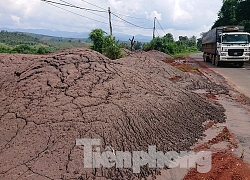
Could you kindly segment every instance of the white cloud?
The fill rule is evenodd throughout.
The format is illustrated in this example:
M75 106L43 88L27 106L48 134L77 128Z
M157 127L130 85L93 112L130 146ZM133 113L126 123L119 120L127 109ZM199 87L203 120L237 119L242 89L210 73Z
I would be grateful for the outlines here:
M181 23L185 22L185 23L190 20L192 20L191 14L180 7L180 0L176 0L174 8L174 14L173 21L176 23Z
M11 15L11 18L14 22L19 23L20 22L20 18L14 15Z
M155 17L159 20L162 20L161 13L159 13L156 11L152 11L150 15L149 14L149 19L153 20Z
M130 23L125 22L112 14L112 23L114 32L125 32L131 35L140 34L152 36L152 31L134 26L132 24L147 28L152 28L154 16L159 21L164 31L162 31L161 27L157 24L156 28L160 35L164 35L164 33L171 33L178 37L178 35L195 35L208 30L213 24L213 23L217 18L217 14L222 4L222 0L211 0L207 1L197 0L155 0L151 2L147 0L86 0L64 0L75 5L87 8L99 10L107 10L109 6L111 8L111 12ZM94 12L67 7L59 6L67 10L66 11L39 0L8 0L8 3L2 0L0 3L0 13L1 11L0 21L1 27L8 27L13 28L17 26L17 22L19 28L35 28L67 31L88 32L95 28L101 28L105 31L109 32L108 17L108 12ZM80 15L78 15L68 12L71 11ZM53 0L58 2L60 0Z

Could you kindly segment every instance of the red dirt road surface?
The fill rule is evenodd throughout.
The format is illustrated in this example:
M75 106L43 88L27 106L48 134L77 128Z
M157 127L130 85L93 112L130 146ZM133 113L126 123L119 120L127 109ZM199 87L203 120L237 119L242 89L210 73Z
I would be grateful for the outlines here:
M187 150L202 136L204 129L203 123L207 121L225 122L224 108L218 103L192 91L196 89L204 89L208 92L221 93L226 93L227 89L208 80L204 77L183 72L161 61L166 58L165 54L156 51L148 52L135 52L124 58L113 61L94 51L87 49L73 49L58 52L54 54L39 56L34 55L0 54L0 142L0 179L32 179L36 180L59 179L133 179L147 178L151 175L156 176L161 172L156 169L150 169L145 165L139 174L133 173L131 168L127 169L106 168L88 169L83 166L84 157L83 152L83 146L76 146L76 138L93 138L101 140L101 152L108 146L115 151L147 151L148 145L156 145L158 151L174 151ZM178 77L174 82L170 79L174 77Z
M188 174L184 179L185 180L236 180L249 180L250 178L250 168L249 164L244 163L242 159L237 158L230 153L226 152L214 152L212 156L212 169L207 173L200 173L195 170L196 169L191 170Z

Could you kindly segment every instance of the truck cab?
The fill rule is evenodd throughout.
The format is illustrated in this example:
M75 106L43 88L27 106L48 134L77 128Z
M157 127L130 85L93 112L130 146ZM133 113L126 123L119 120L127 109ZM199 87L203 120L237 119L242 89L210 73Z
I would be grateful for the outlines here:
M218 41L217 44L217 54L219 59L217 60L221 61L232 62L239 64L239 66L243 66L244 62L250 60L250 34L245 32L227 32L219 35Z
M204 61L212 61L212 64L214 64L218 66L223 62L228 62L232 63L237 64L241 67L243 66L245 61L249 61L250 59L250 35L248 32L244 32L244 26L227 26L223 27L218 27L211 30L204 34L202 40L202 48Z

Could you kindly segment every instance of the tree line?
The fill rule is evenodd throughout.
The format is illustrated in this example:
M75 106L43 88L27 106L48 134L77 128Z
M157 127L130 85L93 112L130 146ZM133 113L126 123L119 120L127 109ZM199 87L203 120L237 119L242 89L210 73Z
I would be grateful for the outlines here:
M19 32L10 32L2 30L0 33L0 53L14 53L33 54L44 54L52 52L50 48L45 46L42 46L40 40L38 39L23 33Z
M136 50L141 49L146 51L153 50L157 50L165 53L170 55L174 55L184 53L196 52L198 51L196 43L196 37L192 35L191 39L186 36L179 36L179 40L175 41L173 35L170 33L168 33L162 37L157 37L153 38L150 42L146 43L142 43L137 41L132 42L134 38L131 40L130 38L131 44L131 45L128 44L123 42L119 44L119 41L115 41L115 37L108 36L110 35L105 36L106 32L101 29L93 29L89 35L89 40L90 38L93 43L93 44L90 48L101 53L105 55L111 59L115 59L123 57L122 48L125 48L129 50Z
M196 41L197 41L195 36L193 36L189 38L186 36L179 36L178 40L176 42L174 39L172 34L170 33L168 33L162 37L158 37L154 38L148 43L143 46L143 49L147 51L150 50L157 50L165 53L170 55L183 54L192 52L196 52L198 51Z
M232 25L241 25L245 27L245 31L250 32L250 0L223 0L223 4L218 14L218 18L214 23L212 27L213 28L221 26Z
M93 43L88 47L103 54L111 59L116 59L120 58L124 56L122 49L124 48L132 51L137 50L143 50L147 51L152 50L156 50L172 55L197 51L196 42L196 37L192 35L191 39L186 36L180 36L177 41L174 40L173 35L169 33L162 37L156 37L148 43L142 43L134 39L134 37L130 39L130 43L128 42L120 42L113 37L106 35L106 32L101 29L95 29L90 32L88 37ZM12 53L35 54L45 54L53 52L60 49L64 49L85 46L80 42L53 42L41 41L37 38L35 38L26 34L18 32L14 32L0 31L0 53Z
M2 30L0 33L0 42L5 43L7 45L12 46L24 44L30 45L34 45L39 44L39 39L35 38L32 37L23 33L19 32L10 32Z
M78 48L85 47L89 46L87 44L78 40L79 41L75 41L69 42L70 41L65 42L59 41L55 42L50 40L40 40L40 39L21 32L13 32L3 31L4 30L0 31L0 53L12 53L33 54L45 54L54 52L58 50L77 47Z

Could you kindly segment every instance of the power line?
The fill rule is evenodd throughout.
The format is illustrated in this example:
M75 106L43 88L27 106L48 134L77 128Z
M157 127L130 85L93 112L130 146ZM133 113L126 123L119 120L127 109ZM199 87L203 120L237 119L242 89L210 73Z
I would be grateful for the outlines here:
M130 18L137 19L141 19L145 20L150 21L150 20L144 18L140 18L127 15L126 15L119 13L115 12L115 13L120 15L123 16Z
M157 21L164 33L165 34L166 34L160 23L156 17L156 19Z
M103 8L98 6L88 2L84 0L82 0L80 1L86 2L86 3L96 7L101 9L106 10Z
M53 1L47 0L40 0L48 3L51 3L65 6L72 7L84 10L91 11L102 12L106 12L108 11L103 11L92 9L85 8L77 6L71 4L66 2L68 4L65 4Z
M160 35L158 31L157 32L157 28L156 31L158 35L159 38L160 36Z
M107 18L106 16L103 16L96 13L90 11L89 13L93 14L100 17ZM73 5L70 7L74 7L76 6L63 0L59 0L70 5Z
M133 17L128 15L126 15L119 13L116 12L114 13L122 16L125 16L130 18L139 19L143 19L149 21L151 21L144 18ZM101 9L106 10L103 8L88 2L84 0L82 0L80 1L86 2L86 3Z
M109 24L98 20L93 19L82 15L69 10L63 8L56 5L50 3L45 0L41 0L44 1L49 4L53 6L66 11L74 14L85 18L88 19L101 23L105 24Z
M112 14L123 21L136 27L144 29L153 29L151 28L150 28L139 26L124 19L113 13L110 14Z
M63 0L59 0L65 3L68 3L66 4L60 3L52 1L46 0L40 0L48 3L58 4L59 5L70 7L81 9L85 10L89 10L89 13L93 14L100 17L107 18L106 16L100 15L96 13L90 11L95 11L108 13L108 11L104 10L106 11L100 11L91 9L83 8L76 6ZM112 21L119 21L119 22L121 21L115 19ZM69 12L73 13L75 12L72 12L68 10ZM60 8L58 6L54 6L56 7ZM92 18L87 18L90 19Z
M121 20L121 17L113 16L112 21L122 22L125 20ZM136 22L139 23L135 25L139 26L143 26L142 27L149 24L148 22ZM122 26L120 27L124 27L126 26ZM133 24L133 23L132 22L132 24Z
M90 11L103 12L108 13L108 11L103 11L92 9L84 8L77 6L74 5L63 0L59 0L62 2L63 2L63 3L47 0L40 0L43 1L53 6L66 11L82 17L98 22L105 24L109 24L95 19L90 18L74 12L63 8L58 6L56 6L58 5L64 6L76 8L88 11ZM120 17L114 13L110 13L112 14L119 19L129 24L139 28L146 29L153 29L151 28L143 27L135 24L124 19ZM96 15L102 17L107 18L105 17L92 12L89 12ZM90 3L88 3L99 8L104 9L100 7ZM127 27L125 26L116 25L114 26L123 27ZM89 2L82 0L83 1L87 3ZM113 21L117 21L119 20L115 20ZM65 3L67 4L62 4ZM58 4L56 5L55 4L56 4Z

